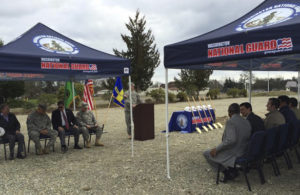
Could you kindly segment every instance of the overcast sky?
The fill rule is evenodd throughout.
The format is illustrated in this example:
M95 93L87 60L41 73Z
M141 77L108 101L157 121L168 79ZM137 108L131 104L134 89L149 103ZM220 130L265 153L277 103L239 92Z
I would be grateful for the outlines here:
M264 0L180 0L160 0L156 1L144 0L38 0L0 0L0 38L6 43L12 40L39 22L40 22L61 33L77 41L102 51L113 54L112 49L126 49L124 43L121 39L120 34L128 34L124 24L128 22L129 16L134 17L136 9L139 9L141 13L146 16L147 24L147 28L151 28L155 37L161 56L161 65L156 70L152 81L157 81L164 82L163 53L163 47L168 44L184 40L207 32L224 25L242 16L260 4ZM229 77L233 77L238 78L240 72L226 71L215 71L211 78L222 80ZM286 73L279 72L270 74L271 77L283 76L287 78L298 75L295 73ZM171 70L169 77L171 80L178 74L178 70ZM267 73L258 72L254 73L257 77L267 77Z

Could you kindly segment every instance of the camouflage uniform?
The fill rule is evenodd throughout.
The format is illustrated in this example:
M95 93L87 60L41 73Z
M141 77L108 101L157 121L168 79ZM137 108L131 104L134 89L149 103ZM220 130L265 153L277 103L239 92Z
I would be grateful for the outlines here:
M125 119L127 127L127 131L128 135L131 135L131 127L130 110L130 100L129 89L126 93L125 91L124 97L125 103L125 107L124 112L125 110ZM140 104L141 102L139 94L135 91L131 91L132 93L132 105L136 104Z
M94 126L98 123L97 122L92 112L91 111L87 111L85 112L79 111L76 116L78 124L79 124L80 131L82 132L84 140L87 141L89 140L89 131L85 125ZM103 129L98 126L96 127L92 127L90 130L94 131L96 135L96 139L100 139L103 132Z
M47 148L49 148L55 144L56 138L58 134L57 131L53 130L51 127L51 121L48 115L46 114L41 114L36 111L30 114L27 119L27 125L29 138L34 141L36 147L39 151L41 149L40 138L40 131L46 129L47 129L48 133L47 135L50 137L50 140L47 145Z

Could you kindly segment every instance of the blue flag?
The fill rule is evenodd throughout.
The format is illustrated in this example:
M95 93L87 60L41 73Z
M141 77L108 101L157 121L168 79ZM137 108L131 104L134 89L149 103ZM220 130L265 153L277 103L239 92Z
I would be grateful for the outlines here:
M124 92L121 79L122 78L118 77L117 76L116 81L113 91L113 102L118 105L122 107L124 107Z

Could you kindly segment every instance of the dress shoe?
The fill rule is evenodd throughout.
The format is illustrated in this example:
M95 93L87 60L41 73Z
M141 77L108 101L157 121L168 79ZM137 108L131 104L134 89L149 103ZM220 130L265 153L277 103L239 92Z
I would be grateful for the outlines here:
M9 160L14 160L14 155L12 153L9 158Z
M61 148L61 150L64 154L65 153L68 151L68 147L65 145L64 144Z
M24 159L26 157L24 156L20 153L21 154L17 154L17 158L20 159Z
M74 147L74 149L82 149L82 147L80 147L77 143Z

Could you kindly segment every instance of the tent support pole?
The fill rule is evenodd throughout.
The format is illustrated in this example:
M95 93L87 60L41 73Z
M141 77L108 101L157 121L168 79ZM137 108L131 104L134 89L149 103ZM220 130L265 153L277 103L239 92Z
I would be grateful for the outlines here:
M249 79L249 102L251 105L251 97L252 87L251 89L252 81L252 59L250 60L250 64Z
M134 125L133 121L133 117L132 102L132 98L131 83L131 76L129 76L129 88L130 104L130 121L131 125L130 126L131 130L130 128L131 134L131 156L134 157L134 143L133 145L134 138L133 125Z
M300 69L298 72L298 103L300 100ZM299 109L300 107L299 102L298 104Z
M270 81L269 76L269 70L268 73L268 84L267 82L268 86L268 95L270 91L269 79Z
M166 116L165 120L166 128L166 152L167 168L167 177L168 179L172 178L170 176L170 167L169 150L169 134L168 117L169 119L168 114L168 69L165 69L165 106L166 114L165 112Z
M76 109L76 105L75 98L74 94L75 94L74 84L74 80L72 80L72 89L73 103L73 109L75 113Z

